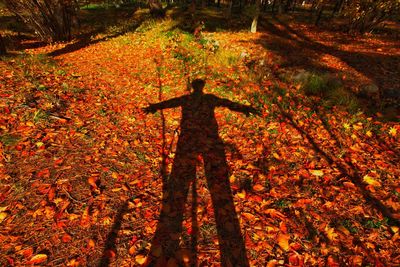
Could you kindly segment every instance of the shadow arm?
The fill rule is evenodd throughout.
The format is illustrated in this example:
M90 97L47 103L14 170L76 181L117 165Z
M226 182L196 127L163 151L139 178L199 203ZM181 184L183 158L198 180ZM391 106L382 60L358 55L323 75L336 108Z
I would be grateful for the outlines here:
M158 103L150 104L147 107L143 108L143 111L147 113L154 113L158 110L177 107L182 105L183 99L183 97L176 97L178 98L174 98L164 101Z
M257 115L261 115L261 112L253 107L249 105L245 105L231 101L227 99L219 98L217 98L217 106L227 107L228 108L233 111L239 112L244 114L247 116L251 113Z

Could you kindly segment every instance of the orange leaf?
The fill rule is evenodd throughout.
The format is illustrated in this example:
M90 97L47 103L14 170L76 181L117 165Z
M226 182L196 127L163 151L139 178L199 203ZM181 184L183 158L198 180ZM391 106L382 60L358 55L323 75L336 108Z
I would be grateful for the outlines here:
M48 256L45 254L38 254L34 256L33 256L28 263L29 264L36 264L41 263L45 261L46 261Z
M133 246L129 248L128 253L131 255L135 254L136 250L135 246Z
M94 249L95 248L95 244L94 240L90 239L88 242L87 248L90 250L90 249Z
M97 188L97 183L96 185L97 178L93 176L92 176L88 178L88 182L93 188Z
M257 184L253 186L253 190L259 192L264 190L264 186L260 185L261 184Z
M70 235L66 234L64 234L62 238L62 242L67 243L71 241L72 239L72 237Z
M245 212L241 214L249 221L255 221L256 219L256 218L253 214Z
M135 256L135 259L136 263L137 263L141 265L145 263L146 261L146 256L142 255L138 254L140 255Z
M105 256L108 258L114 258L116 255L115 251L111 249L110 249L106 251L105 252Z
M49 201L52 201L53 200L55 196L56 188L53 186L52 186L49 191L48 193L48 197Z
M31 257L33 253L33 248L29 248L25 249L21 252L24 257L27 258Z
M279 234L278 239L278 244L284 251L288 251L289 249L289 243L290 235L288 234Z

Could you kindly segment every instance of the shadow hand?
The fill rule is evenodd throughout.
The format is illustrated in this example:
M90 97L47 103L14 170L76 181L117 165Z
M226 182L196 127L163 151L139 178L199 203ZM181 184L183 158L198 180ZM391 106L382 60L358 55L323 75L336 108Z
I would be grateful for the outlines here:
M147 114L152 113L152 114L156 112L158 110L151 104L147 107L141 109Z
M250 106L246 109L245 114L247 116L251 115L250 114L250 113L256 115L260 116L261 114L262 113L258 110Z

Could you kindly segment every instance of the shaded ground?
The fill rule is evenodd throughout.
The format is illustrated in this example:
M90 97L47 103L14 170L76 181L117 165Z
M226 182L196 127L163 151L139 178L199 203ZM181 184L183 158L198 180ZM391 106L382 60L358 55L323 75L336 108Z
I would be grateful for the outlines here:
M243 104L256 106L262 113L261 117L241 115L222 108L215 108L215 119L218 124L219 146L209 153L226 160L230 189L220 190L231 195L234 207L219 207L219 212L237 215L249 265L336 266L340 265L367 266L396 266L400 264L398 243L400 211L399 164L399 123L383 122L359 113L350 114L342 106L323 107L319 97L306 97L297 85L276 78L284 63L298 62L301 68L304 57L284 53L271 43L310 46L305 54L313 52L321 59L326 53L333 57L327 63L338 61L344 72L358 73L356 77L373 79L374 75L358 66L346 51L346 46L331 50L324 44L314 44L310 36L294 37L281 22L274 23L270 31L252 35L246 32L204 32L200 41L190 34L181 31L169 20L159 23L148 23L131 32L60 54L53 59L42 55L63 49L63 44L27 50L20 56L5 59L0 62L0 221L1 265L26 265L37 262L48 265L89 266L136 266L146 262L159 221L162 199L172 196L165 195L164 181L176 163L178 135L182 133L180 109L173 109L147 116L141 108L160 101L188 94L187 81L197 77L207 78L205 92ZM191 188L182 218L182 234L167 235L181 247L168 263L187 262L195 250L199 266L220 266L220 253L217 224L228 232L232 226L222 220L216 222L211 196L215 196L219 190L208 186L204 156L197 158L195 179L191 164L190 175L197 185ZM359 55L377 47L355 42ZM151 251L151 257L160 257L160 251L156 248ZM163 209L172 222L178 217ZM309 60L310 66L319 67L316 62ZM171 197L179 197L179 190Z
M363 99L366 113L373 113L379 111L384 113L390 109L390 112L400 113L400 89L399 85L400 67L399 41L396 37L376 39L370 36L353 36L326 29L320 29L304 23L291 23L288 17L280 18L264 18L261 23L264 34L260 39L259 43L278 56L281 67L291 69L303 69L320 73L331 73L342 77L348 90L361 95L362 88L370 83L378 86L380 90L380 100Z

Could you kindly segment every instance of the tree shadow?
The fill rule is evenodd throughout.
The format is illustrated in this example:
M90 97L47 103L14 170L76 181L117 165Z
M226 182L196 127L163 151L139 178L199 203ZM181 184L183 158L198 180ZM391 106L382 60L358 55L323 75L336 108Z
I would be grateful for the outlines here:
M223 8L209 6L206 8L197 8L193 11L189 11L185 8L179 7L172 8L168 15L175 21L178 23L176 27L184 31L195 32L197 27L202 27L205 31L210 32L218 32L222 31L237 32L245 30L250 29L251 22L251 18L247 16L237 13L232 16L228 18Z
M378 52L355 52L342 50L337 47L324 44L307 36L301 29L297 30L293 29L289 24L277 18L267 19L261 21L261 28L266 34L259 39L258 43L280 56L283 61L280 67L293 68L302 68L319 72L323 72L340 73L340 69L327 66L320 61L324 55L331 56L345 63L351 68L357 72L370 80L380 88L380 94L382 98L395 99L400 100L399 90L400 78L400 57L397 55L389 55ZM369 104L362 107L369 113L373 111L377 103L369 100ZM347 36L349 40L355 41L349 36ZM345 43L344 39L337 43ZM394 104L389 101L389 105Z
M150 105L143 110L151 113L168 108L182 107L182 119L180 125L180 132L171 172L164 186L162 206L157 227L153 239L148 259L148 266L166 266L168 261L175 260L182 264L196 266L197 260L197 206L196 167L199 162L199 156L203 157L205 174L212 201L217 228L218 238L221 255L221 266L249 266L244 240L240 228L240 224L236 214L229 179L229 169L225 153L224 145L218 134L218 125L214 113L215 107L226 107L232 110L246 114L253 113L259 113L254 108L227 100L211 94L205 94L201 91L206 83L202 80L194 80L192 84L194 92L190 94ZM192 207L191 218L192 222L191 241L190 247L185 249L180 246L180 236L183 230L182 223L184 218L185 206L189 192L191 185ZM186 258L181 256L186 252L190 254Z
M91 10L85 9L80 10L78 15L80 23L75 26L73 34L75 37L74 41L68 44L64 47L48 53L49 56L58 56L76 51L87 46L120 36L126 33L137 29L147 17L145 11L138 14L135 12L139 9L139 5L126 5L119 8L99 8ZM16 34L4 36L7 40L9 49L19 51L38 48L48 44L39 40L33 36L33 32L26 27L23 23L13 16L0 17L1 27L15 33ZM100 34L105 37L93 38ZM108 32L111 28L110 33Z
M76 38L75 42L69 44L64 47L57 50L53 51L48 54L50 56L58 56L69 53L73 52L91 45L105 41L125 34L129 32L135 31L142 23L146 19L146 15L140 14L138 18L133 21L121 26L116 32L111 34L107 34L103 37L95 39L92 38L99 34L106 33L107 29L106 24L109 23L109 27L118 26L119 22L114 18L111 22L103 22L99 25L95 25L93 30L87 32L80 35ZM118 9L109 11L106 10L99 14L105 19L111 15L109 13L106 17L107 12L108 12L115 15L111 17L117 16L121 16L128 21L129 19L138 9L137 7L129 9L127 12L123 10L119 11ZM94 14L86 15L88 18L85 19L85 23L89 24L93 15ZM121 15L117 12L122 12Z
M100 260L99 267L105 267L109 266L110 262L110 259L113 257L110 254L117 251L116 243L118 236L118 234L120 230L122 225L123 217L128 211L128 201L125 201L121 207L119 209L115 218L113 226L112 226L111 230L107 236L104 247L101 259Z
M370 205L381 214L388 219L388 223L391 225L400 226L400 221L397 214L394 214L391 209L384 204L381 199L375 196L367 189L362 177L362 171L352 161L350 155L344 157L344 160L341 160L331 154L329 150L321 146L307 130L296 121L290 111L286 109L282 103L275 101L273 101L276 105L280 114L283 118L288 123L301 134L301 135L310 145L315 152L324 159L331 166L338 169L340 173L339 177L346 177L354 184L357 190ZM319 109L315 102L312 109L321 121L324 128L332 139L334 140L337 146L344 146L337 135L329 124L326 116L323 111ZM283 100L287 102L299 104L299 100L295 98ZM398 161L399 157L394 157L393 161L394 165ZM281 93L276 90L273 92L282 97ZM392 148L393 153L397 152L397 148Z

